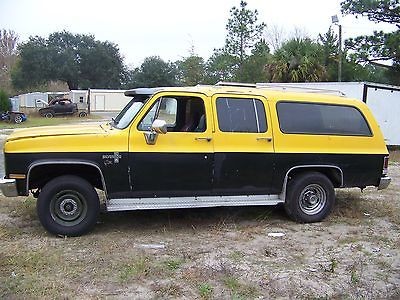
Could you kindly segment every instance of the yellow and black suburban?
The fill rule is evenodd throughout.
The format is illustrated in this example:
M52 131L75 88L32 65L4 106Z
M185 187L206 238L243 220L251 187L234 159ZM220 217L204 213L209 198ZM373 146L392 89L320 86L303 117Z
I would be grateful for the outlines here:
M4 146L5 176L0 185L4 196L26 196L31 192L37 199L37 211L41 223L50 233L73 236L85 234L95 225L100 209L100 202L96 189L103 190L106 196L105 206L108 211L259 205L274 205L283 203L289 216L297 222L314 222L323 220L331 211L335 197L334 188L375 186L381 189L388 187L391 179L387 176L388 154L381 131L367 106L363 102L331 95L282 91L230 84L209 86L139 89L130 90L125 93L131 100L115 119L106 124L46 127L17 130L8 137Z

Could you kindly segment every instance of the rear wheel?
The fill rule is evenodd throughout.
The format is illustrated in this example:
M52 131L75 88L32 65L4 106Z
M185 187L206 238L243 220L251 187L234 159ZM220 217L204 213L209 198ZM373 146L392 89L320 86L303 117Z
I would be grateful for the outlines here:
M79 117L81 117L82 118L87 116L87 113L83 111L79 113Z
M39 219L44 228L51 233L56 234L70 236L79 236L89 231L96 224L100 208L98 195L92 186L85 180L79 177L70 175L64 175L56 178L50 181L44 186L39 195L37 203L37 210Z
M335 198L334 188L332 182L323 174L316 172L307 172L299 175L290 180L288 184L285 205L285 210L292 219L298 222L317 222L322 220L328 216L334 206Z
M22 116L18 114L16 116L15 114L14 121L14 122L18 124L22 122L23 120Z

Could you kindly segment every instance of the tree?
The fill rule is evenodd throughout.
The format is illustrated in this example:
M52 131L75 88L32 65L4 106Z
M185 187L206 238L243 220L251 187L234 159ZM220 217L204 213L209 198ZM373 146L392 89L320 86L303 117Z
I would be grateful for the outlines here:
M11 75L11 71L15 64L17 59L17 49L18 35L14 31L8 30L2 29L4 30L0 30L0 88L4 89L10 93L12 92Z
M319 34L318 40L322 47L323 55L323 63L327 71L327 76L328 81L337 81L339 54L338 48L339 49L338 39L337 35L333 31L331 26L328 30L325 34Z
M359 15L366 16L370 20L376 22L383 22L393 24L397 26L400 30L400 5L398 0L346 0L341 3L341 7L342 13L347 14Z
M205 76L205 63L203 58L195 54L193 46L190 51L189 56L180 61L176 62L177 67L178 71L179 82L185 85L195 85L204 82Z
M205 82L209 84L214 84L220 81L232 81L236 80L236 75L238 68L237 58L233 56L228 53L223 49L214 49L214 53L208 60L206 64L206 77Z
M242 69L242 82L255 83L260 82L264 82L268 81L266 69L266 64L270 61L271 57L270 51L268 46L264 39L261 39L253 48L250 56L244 61Z
M70 89L87 88L116 88L120 87L124 69L122 58L116 45L107 41L103 42L95 40L94 36L90 35L75 35L65 31L51 34L47 39L40 37L30 37L28 41L19 46L20 58L12 75L13 85L18 88L21 88L43 84L53 80L60 80L66 82Z
M257 42L259 42L266 25L263 23L258 23L258 11L254 9L254 11L247 9L247 3L242 0L239 8L233 7L230 11L230 17L226 26L226 30L228 31L225 43L225 49L226 53L236 58L238 63L239 75L239 80L241 80L241 73L243 64L250 51Z
M273 56L270 63L268 63L266 68L270 82L310 82L323 81L326 77L326 70L322 62L322 46L308 38L299 39L297 38L293 38L283 44L281 48L276 51Z
M4 90L0 89L0 112L2 112L11 110L11 102L7 94Z
M374 62L387 61L390 65L387 67L392 75L395 83L400 84L400 70L400 4L398 0L346 0L341 3L341 9L343 14L361 15L366 17L370 20L376 22L382 22L395 25L397 30L387 33L380 31L375 31L373 35L369 36L366 35L346 40L345 45L347 49L353 52L353 59L359 62Z
M281 47L282 45L286 40L286 33L283 27L282 27L275 24L274 25L270 25L266 26L266 32L265 36L267 41L269 45L271 45L273 51L275 51Z
M175 65L171 63L163 61L160 57L156 56L152 56L146 58L139 68L136 68L133 73L132 79L131 88L142 87L152 87L173 86L177 86L177 71Z

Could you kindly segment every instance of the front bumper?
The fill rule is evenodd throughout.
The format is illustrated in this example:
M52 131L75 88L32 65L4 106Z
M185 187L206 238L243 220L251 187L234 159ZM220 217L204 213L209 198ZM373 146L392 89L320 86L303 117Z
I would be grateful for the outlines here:
M4 179L0 179L0 189L3 195L7 197L14 197L18 196L17 186L16 181L15 179L10 179L2 178Z
M381 177L378 188L378 190L386 189L389 185L391 181L391 178L386 176L385 177Z

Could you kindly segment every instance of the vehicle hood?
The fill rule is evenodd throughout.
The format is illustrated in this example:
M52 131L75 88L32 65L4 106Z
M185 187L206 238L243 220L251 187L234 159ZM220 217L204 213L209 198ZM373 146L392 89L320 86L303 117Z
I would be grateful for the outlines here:
M36 127L24 129L18 129L13 132L7 139L7 141L19 140L20 139L29 138L46 137L50 136L83 135L91 135L106 134L109 129L109 125L103 124L102 125L96 124L92 125L91 124L87 125L73 125L51 126Z

